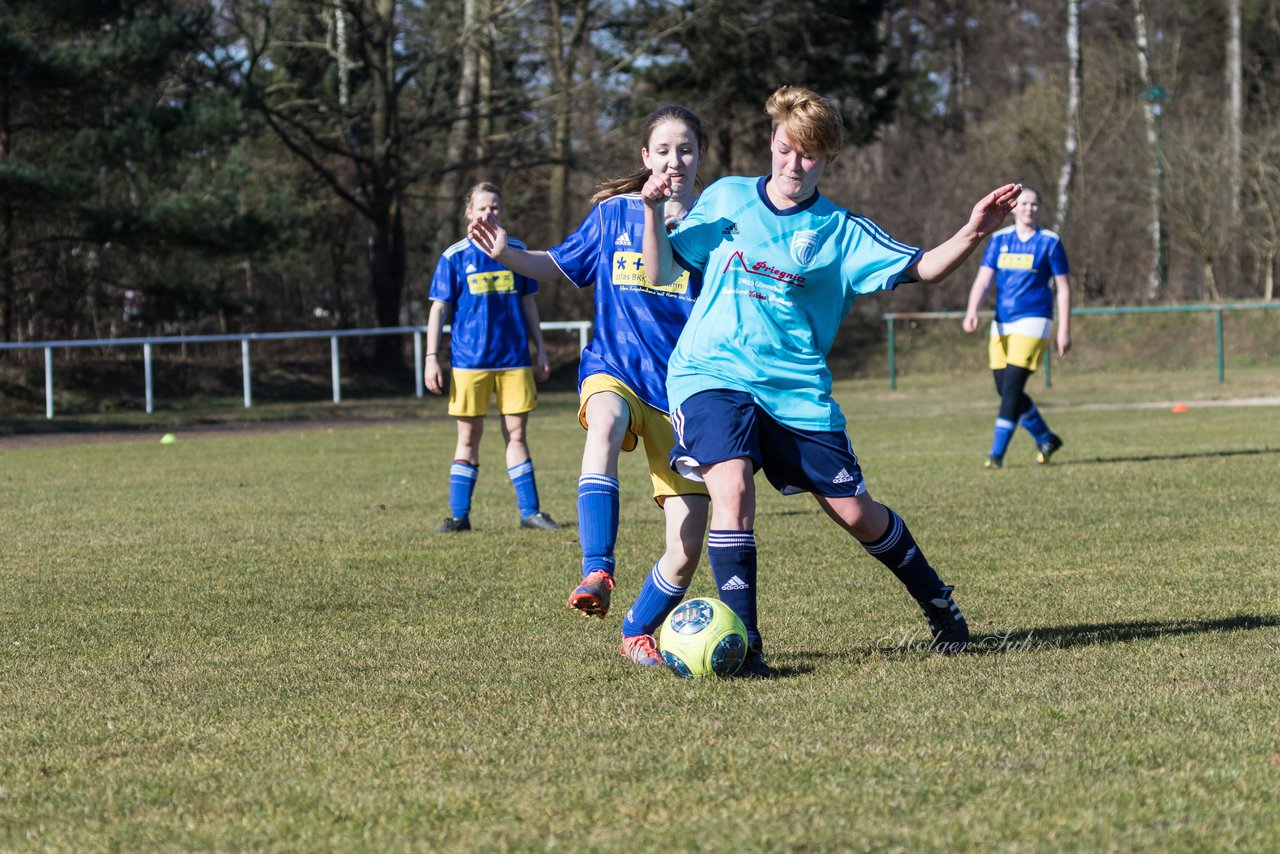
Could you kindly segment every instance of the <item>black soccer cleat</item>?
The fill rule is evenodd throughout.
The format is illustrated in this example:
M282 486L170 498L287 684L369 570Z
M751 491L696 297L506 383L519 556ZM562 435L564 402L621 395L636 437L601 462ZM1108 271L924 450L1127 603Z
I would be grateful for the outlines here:
M1056 434L1051 433L1048 441L1037 445L1038 452L1035 459L1036 464L1047 464L1050 460L1051 456L1061 448L1065 442Z
M471 527L468 517L447 517L437 530L437 533L452 533L470 531Z
M542 512L538 512L521 519L520 528L546 530L559 530L562 526L554 521L546 514Z
M763 655L762 648L749 646L742 664L734 676L738 678L769 679L773 674Z
M942 586L937 596L920 603L921 609L928 623L933 642L932 648L945 655L960 653L968 650L970 635L966 621L952 597L953 586Z

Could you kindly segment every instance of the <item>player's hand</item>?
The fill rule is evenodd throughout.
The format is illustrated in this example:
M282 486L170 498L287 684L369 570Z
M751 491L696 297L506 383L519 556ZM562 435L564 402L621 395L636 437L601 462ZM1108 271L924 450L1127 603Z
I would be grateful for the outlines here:
M468 224L467 235L488 257L498 261L508 247L508 236L506 231L498 224L497 219L491 216L476 217Z
M551 371L548 355L544 349L539 349L536 355L535 366L535 378L537 382L544 382L549 378Z
M972 333L977 329L979 320L977 313L967 313L962 321L962 329L967 333Z
M424 383L428 391L434 394L440 394L443 390L443 373L438 360L437 356L429 356L425 358L424 373Z
M1059 358L1063 358L1072 347L1072 341L1069 331L1062 330L1060 329L1057 336L1057 349Z
M647 205L656 210L660 210L667 199L671 197L672 191L670 177L652 173L640 191L642 198Z
M994 190L978 202L972 210L969 225L980 237L985 237L999 228L1004 219L1011 213L1023 188L1021 183L1010 183Z

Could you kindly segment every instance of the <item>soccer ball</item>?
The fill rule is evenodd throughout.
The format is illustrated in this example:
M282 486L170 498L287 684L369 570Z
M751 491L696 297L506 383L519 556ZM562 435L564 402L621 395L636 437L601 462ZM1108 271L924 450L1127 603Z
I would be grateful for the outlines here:
M696 598L681 603L669 615L662 628L659 645L662 657L671 670L681 677L696 678L733 675L741 667L747 651L746 631L742 621L732 609L717 599Z

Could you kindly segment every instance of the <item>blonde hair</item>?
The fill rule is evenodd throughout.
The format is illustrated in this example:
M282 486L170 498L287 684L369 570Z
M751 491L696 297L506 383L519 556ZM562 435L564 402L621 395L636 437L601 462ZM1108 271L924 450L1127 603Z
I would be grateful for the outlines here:
M839 109L834 102L806 88L784 85L775 91L765 104L765 111L772 119L774 132L780 126L784 129L794 148L810 156L831 158L840 150L843 138L843 123Z
M464 209L469 210L473 199L476 194L482 192L487 192L497 196L501 201L501 190L497 185L490 182L479 182L468 190L464 198Z
M676 104L670 104L659 108L648 116L643 126L644 148L648 148L653 133L658 126L667 121L677 121L682 123L695 135L701 160L708 146L708 138L704 130L700 119L690 108ZM593 206L606 199L619 195L638 192L645 184L651 173L648 168L642 168L627 175L601 182L588 203Z

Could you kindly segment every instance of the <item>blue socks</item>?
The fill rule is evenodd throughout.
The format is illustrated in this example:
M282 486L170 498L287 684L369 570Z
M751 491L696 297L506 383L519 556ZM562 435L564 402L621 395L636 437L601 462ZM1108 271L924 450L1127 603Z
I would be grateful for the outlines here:
M746 629L749 647L759 648L762 644L758 624L756 591L757 575L757 551L753 531L711 530L708 535L708 555L719 598L741 618Z
M995 422L993 437L990 453L991 457L1004 457L1011 438L1017 426L1013 421L998 417Z
M524 462L508 468L508 474L515 490L519 512L523 520L539 512L540 508L533 465L531 459Z
M622 637L627 638L647 634L652 635L687 592L688 586L678 587L671 584L662 578L656 562L634 602L627 612L622 625Z
M1019 418L1019 424L1031 434L1038 445L1047 443L1051 441L1052 434L1047 424L1034 404Z
M890 515L890 524L885 534L873 543L863 543L864 549L891 570L918 602L923 602L936 596L943 586L940 577L924 557L903 520L891 508L887 508Z
M578 504L579 536L582 553L582 571L584 579L591 571L601 570L612 576L614 572L614 549L617 537L619 514L619 483L617 479L603 474L588 473L580 476L578 488Z
M471 507L473 493L478 475L478 467L464 460L455 460L451 466L450 473L449 503L451 516L455 518L468 518Z

